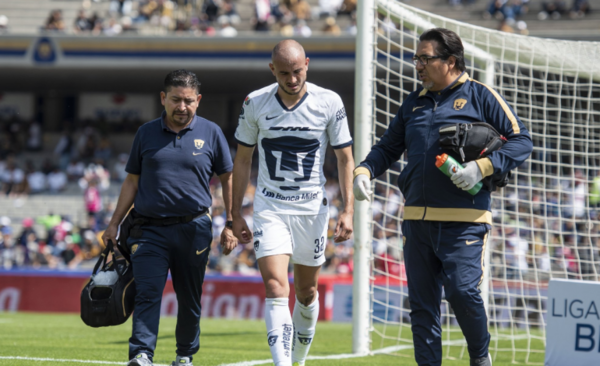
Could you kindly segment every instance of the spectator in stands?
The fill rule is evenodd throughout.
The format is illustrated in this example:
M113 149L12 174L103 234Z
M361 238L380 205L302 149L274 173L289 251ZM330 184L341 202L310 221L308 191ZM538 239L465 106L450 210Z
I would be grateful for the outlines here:
M336 19L332 16L330 16L326 18L324 28L323 26L322 32L329 35L337 36L341 35L341 30L338 25L337 26Z
M22 194L26 191L26 181L24 172L17 165L15 161L14 156L10 156L7 160L6 165L0 178L0 182L2 183L2 193L8 196L18 196Z
M483 18L486 19L490 19L493 17L499 20L505 19L504 18L503 9L507 2L507 0L492 0L489 4L488 8L483 14Z
M342 6L343 0L319 0L317 9L316 13L318 13L320 17L333 17L337 16L338 12Z
M129 15L131 13L133 2L130 0L111 0L110 6L109 8L109 12L114 15L125 16Z
M99 16L97 12L94 12L90 18L88 20L90 24L91 30L93 35L99 35L102 33L103 27L103 19Z
M573 2L570 13L570 16L572 19L581 18L590 13L591 11L590 5L588 0L573 0Z
M124 33L133 32L137 32L137 28L133 25L133 21L131 17L127 16L123 16L120 21L121 22L122 32Z
M121 34L123 30L121 24L114 18L110 18L108 21L106 25L103 29L103 34L107 36L115 36ZM92 141L94 140L88 140L88 143L92 142L91 146L89 146L90 149L95 147L95 142Z
M74 243L72 235L66 235L64 239L64 249L61 250L58 256L62 259L63 262L68 268L73 269L78 265L82 258L79 256L80 250L79 246Z
M357 29L356 16L354 12L353 15L351 17L351 22L347 29L344 31L348 34L353 35L355 36L357 33Z
M73 154L74 149L73 140L69 131L65 130L61 136L54 150L54 155L58 157L59 161L58 165L60 169L65 170L69 163ZM50 164L50 165L45 163L46 167L45 168L50 170L46 171L42 170L47 174L51 172L49 171L54 169L49 166L52 164L47 158L46 162Z
M29 235L33 235L34 240L37 241L38 239L37 235L33 227L33 219L28 217L22 220L22 228L21 232L18 236L17 243L20 245L25 247L27 244L28 240L30 240Z
M236 271L243 275L254 275L259 273L258 268L258 263L256 260L255 252L253 243L249 243L244 245L240 245L241 250L237 256L236 261Z
M24 260L24 255L23 251L21 247L15 245L15 242L12 236L12 230L11 226L3 226L0 230L0 265L5 269L10 269L13 267L18 267L22 265Z
M96 216L100 211L102 207L102 203L99 189L98 188L98 182L96 177L89 182L87 187L84 192L84 201L86 210L89 216Z
M237 11L237 9L234 0L222 0L222 1L220 5L220 14L223 15L229 16L230 21L232 25L237 25L240 21L240 17Z
M552 2L542 2L542 11L538 15L538 20L545 20L549 16L553 19L558 19L567 12L567 8L566 4L564 0L552 0Z
M351 15L355 14L358 0L343 0L339 12L338 10L338 15L341 14Z
M77 181L83 176L85 168L85 166L82 162L77 159L72 159L69 163L66 169L66 173L67 175L68 181L72 182Z
M41 125L36 121L29 123L28 134L26 141L26 149L29 151L40 151L42 148L42 132Z
M49 31L54 31L61 32L65 30L65 26L62 15L62 11L57 9L56 10L52 10L49 16L43 29Z
M219 35L223 37L233 37L237 36L237 30L231 25L231 21L229 16L225 15L221 15L218 19L218 22L220 26Z
M255 0L254 13L254 17L252 21L253 25L253 29L256 31L269 31L270 27L271 15L271 5L269 0Z
M293 32L294 36L306 37L307 38L311 36L312 34L312 30L307 26L306 21L302 19L298 19L297 21L296 19L296 24L293 29L294 33Z
M82 10L79 10L78 14L74 22L73 29L74 33L84 33L91 32L93 28L93 25L90 19L88 19L86 15L85 10L81 9Z
M47 175L47 182L50 193L59 193L65 189L68 181L66 173L57 167L55 167L53 171Z
M29 191L26 193L31 194L35 194L43 192L47 189L47 179L45 174L41 170L36 170L32 167L27 169L26 173L26 177Z
M5 15L0 15L0 34L4 33L8 33L8 17Z
M205 19L212 23L216 20L220 10L219 5L219 1L217 0L204 0L203 6L202 7L201 12L204 18Z
M294 14L297 19L306 21L310 20L312 15L311 10L309 3L305 0L284 0L287 6Z
M122 182L124 181L127 174L125 170L126 165L128 158L128 154L120 154L117 161L114 165L113 168L113 172L111 176L112 179L118 182Z

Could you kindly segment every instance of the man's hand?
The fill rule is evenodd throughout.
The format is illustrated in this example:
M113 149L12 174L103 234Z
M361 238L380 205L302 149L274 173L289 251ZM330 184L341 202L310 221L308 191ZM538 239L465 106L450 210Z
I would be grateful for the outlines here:
M222 247L223 251L222 251L224 255L229 255L232 251L232 250L236 248L238 244L238 240L233 234L233 232L231 228L227 227L225 227L222 232L220 238L220 243Z
M364 174L358 174L354 180L353 191L354 195L357 200L361 201L365 200L370 201L370 197L372 193L370 180L368 176Z
M107 243L108 245L108 240L111 240L115 248L117 243L118 224L109 224L109 225L105 231L102 236L102 239L106 247ZM127 244L122 244L125 245Z
M233 228L232 226L233 235L238 239L240 243L245 244L250 243L253 237L252 233L247 224L245 220L241 217L238 218L234 217L233 220Z
M339 216L335 229L334 234L334 242L339 243L348 240L351 236L353 232L353 213L343 212Z
M468 190L472 188L479 182L482 180L482 174L480 169L478 165L475 161L471 161L463 165L464 169L460 170L452 175L451 178L452 182L459 188L463 190Z

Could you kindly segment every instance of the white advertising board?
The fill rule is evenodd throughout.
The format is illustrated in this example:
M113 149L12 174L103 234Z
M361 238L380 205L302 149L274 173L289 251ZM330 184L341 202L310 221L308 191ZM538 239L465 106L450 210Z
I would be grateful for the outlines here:
M595 282L568 280L551 280L549 286L547 308L547 320L545 366L585 366L600 365L600 283Z
M79 96L78 117L81 120L104 120L110 122L135 121L149 121L158 117L156 110L156 101L159 95L147 94L89 93L84 93Z

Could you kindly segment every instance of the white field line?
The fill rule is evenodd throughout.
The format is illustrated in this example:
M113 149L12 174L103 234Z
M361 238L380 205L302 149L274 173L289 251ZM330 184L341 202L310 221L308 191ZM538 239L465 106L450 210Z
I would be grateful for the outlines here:
M65 359L43 358L28 357L16 356L0 356L0 360L16 360L33 361L56 362L67 363L65 362L76 363L92 364L111 365L119 365L123 366L127 363L126 361L120 362L103 361L91 360ZM170 366L168 365L154 364L154 366Z
M0 356L0 360L18 360L35 361L58 362L65 362L91 364L114 365L125 365L127 362L118 362L104 361L88 360L66 359L39 358L15 356ZM318 356L308 356L307 360L340 359L365 357L369 355L369 354L336 354L338 355ZM401 345L397 346L392 346L372 351L370 354L378 354L390 353L413 348L413 345ZM245 361L242 362L226 364L222 364L219 366L251 366L267 364L272 364L272 359L267 359L263 360ZM466 343L464 339L460 339L456 340L443 342L444 345L458 345ZM170 365L154 364L154 366L168 366ZM522 336L517 336L517 338L525 338L528 336L524 335Z

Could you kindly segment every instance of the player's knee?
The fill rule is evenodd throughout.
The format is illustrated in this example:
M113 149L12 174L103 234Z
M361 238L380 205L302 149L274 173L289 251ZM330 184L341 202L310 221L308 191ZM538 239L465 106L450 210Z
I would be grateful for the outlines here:
M295 286L296 296L296 297L300 303L306 306L310 305L314 300L317 295L317 288L318 287L310 285L312 286Z
M265 283L266 297L269 298L280 298L289 296L289 284L280 282L276 279L271 279Z

